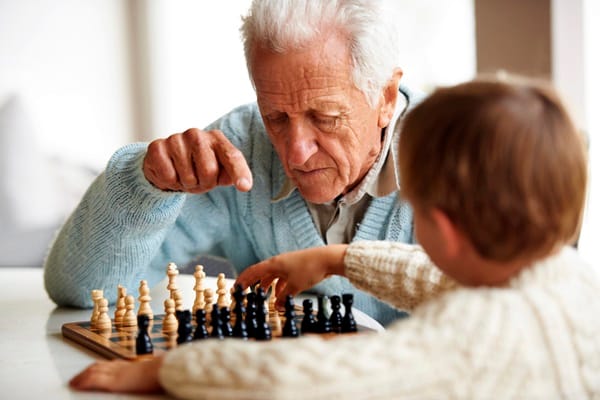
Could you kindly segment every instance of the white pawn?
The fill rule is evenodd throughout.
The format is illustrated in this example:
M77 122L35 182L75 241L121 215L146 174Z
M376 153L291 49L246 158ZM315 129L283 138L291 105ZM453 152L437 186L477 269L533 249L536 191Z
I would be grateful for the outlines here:
M192 314L195 319L197 309L204 309L205 305L204 294L204 280L206 276L202 265L196 265L194 275L195 279L195 283L194 290L196 294L192 310Z
M217 290L216 292L218 296L217 301L217 305L220 309L224 307L229 307L230 302L228 296L228 292L226 286L227 284L224 273L219 273L217 277Z
M112 329L111 319L108 315L108 300L104 298L100 298L97 303L98 305L98 317L95 328L100 331L106 332Z
M95 328L98 318L99 315L98 302L102 297L103 299L103 290L92 290L91 292L91 296L93 303L93 309L90 322L91 328Z
M139 292L140 296L138 298L139 302L139 306L138 315L147 315L150 321L153 319L153 314L152 310L150 306L151 296L149 295L150 291L148 284L146 280L140 280Z
M122 324L123 329L128 330L134 330L137 326L137 319L136 315L134 311L135 305L135 298L131 295L127 295L125 299L126 312L125 312Z
M207 322L210 322L211 318L211 314L213 307L214 297L214 293L213 289L207 287L204 291L204 295L205 305L204 309L205 311Z
M178 290L177 284L176 282L176 278L179 273L178 269L176 265L176 264L171 262L167 266L167 271L166 271L168 278L168 282L167 289L169 290L171 298L173 298L173 295L174 291Z
M183 296L181 291L180 290L176 290L172 292L172 299L174 302L175 310L178 311L182 311L184 310L183 301Z
M174 300L169 298L164 301L165 315L163 321L162 332L168 336L171 336L177 333L178 327L178 321L175 315L175 304Z
M117 329L122 326L124 316L126 312L126 308L125 299L127 295L127 291L125 287L118 285L118 293L115 311L114 318L114 322Z

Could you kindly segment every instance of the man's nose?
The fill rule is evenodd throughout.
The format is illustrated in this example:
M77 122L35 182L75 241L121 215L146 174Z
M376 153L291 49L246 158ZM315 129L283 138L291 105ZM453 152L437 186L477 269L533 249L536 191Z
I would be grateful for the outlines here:
M308 126L300 121L290 121L289 127L287 144L288 162L291 167L298 167L303 166L318 149L314 134Z

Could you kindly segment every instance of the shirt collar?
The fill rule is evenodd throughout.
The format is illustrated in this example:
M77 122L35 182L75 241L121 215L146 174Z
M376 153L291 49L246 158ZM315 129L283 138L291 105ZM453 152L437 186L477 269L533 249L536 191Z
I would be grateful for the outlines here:
M372 197L381 197L386 196L400 188L400 184L397 166L397 157L394 148L398 145L400 126L400 117L405 111L408 105L408 101L402 92L400 92L398 98L392 119L388 127L384 128L384 136L382 149L377 159L363 179L352 191L343 196L344 201L349 204L357 203L366 193ZM281 189L271 201L274 203L278 202L290 196L297 187L291 179L286 176Z

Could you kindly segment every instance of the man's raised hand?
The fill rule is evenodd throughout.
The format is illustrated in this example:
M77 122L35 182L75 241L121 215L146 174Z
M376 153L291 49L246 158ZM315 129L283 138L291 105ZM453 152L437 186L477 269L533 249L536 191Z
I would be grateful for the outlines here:
M182 133L174 134L165 139L157 139L149 144L143 164L144 175L148 181L161 190L167 190L194 193L205 193L218 186L228 186L233 185L240 191L249 191L252 186L252 173L242 153L218 130L205 131L193 128Z

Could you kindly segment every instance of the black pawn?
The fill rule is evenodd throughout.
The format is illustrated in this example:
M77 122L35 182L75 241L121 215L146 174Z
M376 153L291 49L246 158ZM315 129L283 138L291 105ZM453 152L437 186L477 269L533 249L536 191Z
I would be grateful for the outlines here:
M235 323L233 329L233 336L244 340L248 340L248 334L246 326L244 319L245 308L243 302L245 296L240 285L236 285L235 292L234 290L233 296L235 300L234 315L235 313Z
M178 335L177 339L177 343L180 344L188 342L192 340L193 327L191 321L191 314L190 310L184 310L177 313L178 323L178 329L177 331Z
M340 311L341 307L341 298L337 295L333 295L330 299L331 309L332 311L329 320L331 323L331 328L333 332L338 333L342 333L342 315Z
M272 334L270 326L266 320L266 309L265 307L266 295L263 289L259 287L256 292L256 313L257 329L255 339L263 341L272 339Z
M282 329L282 337L299 337L299 332L296 323L295 318L296 316L294 306L293 296L287 294L285 305L285 319L286 317L285 323Z
M317 322L317 333L330 333L332 328L331 327L331 323L325 314L325 295L318 295L318 303L317 318L316 316Z
M211 323L212 329L211 334L211 338L224 339L224 335L222 327L222 321L219 314L219 310L217 306L215 305L214 304L211 314Z
M153 354L153 346L148 330L150 321L148 315L142 314L137 317L138 326L139 330L136 339L136 355Z
M301 330L303 334L308 333L317 333L317 322L314 315L313 310L313 303L311 299L305 299L303 302L303 311L304 315L301 324Z
M206 313L204 309L197 309L196 314L196 321L197 325L192 339L197 340L205 339L209 337L208 332L206 328Z
M233 336L233 330L230 322L231 318L230 310L229 308L225 306L220 309L220 316L222 323L222 328L224 336L229 337Z
M342 301L344 305L345 309L345 313L342 320L342 333L357 332L357 325L355 321L354 317L352 313L353 297L353 293L346 293L342 295Z
M247 294L245 323L247 330L248 337L252 338L256 337L256 333L258 330L257 314L256 303L256 295L253 291Z

